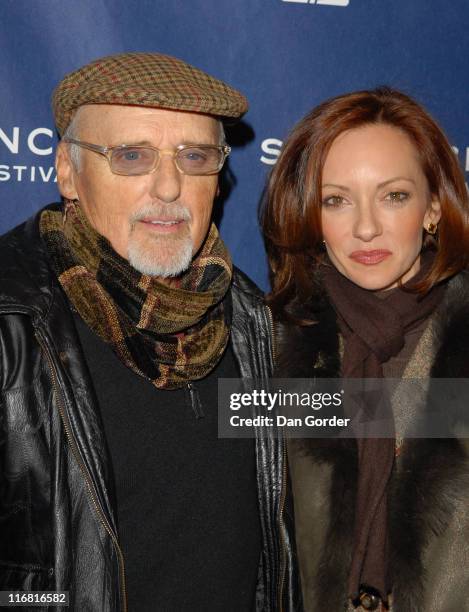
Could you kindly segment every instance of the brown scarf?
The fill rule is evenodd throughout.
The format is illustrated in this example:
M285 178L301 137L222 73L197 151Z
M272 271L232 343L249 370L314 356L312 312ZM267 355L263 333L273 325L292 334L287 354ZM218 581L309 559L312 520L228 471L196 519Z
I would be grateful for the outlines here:
M384 299L358 286L337 271L333 264L325 264L322 269L325 288L338 315L339 326L344 339L344 355L341 374L346 378L379 378L383 376L382 364L398 354L404 346L406 333L416 327L434 311L442 298L444 291L442 286L435 287L423 297L418 294L400 289L393 291ZM348 592L352 601L357 598L362 585L377 591L385 603L392 587L388 572L387 489L394 463L395 438L381 439L366 438L357 440L358 452L358 479L353 546L353 556L349 575ZM405 289L422 279L431 266L434 258L433 253L427 252L422 258L421 268L417 275L404 285Z
M65 214L60 211L44 210L40 220L40 233L47 247L53 268L60 283L72 304L86 323L100 338L111 346L117 356L124 364L159 388L170 389L179 388L189 381L203 378L212 370L222 356L228 341L231 322L231 303L229 289L232 276L232 264L229 254L214 225L212 225L201 251L188 270L171 285L161 283L154 277L139 273L123 258L115 252L108 241L91 227L78 204L70 202L66 205Z

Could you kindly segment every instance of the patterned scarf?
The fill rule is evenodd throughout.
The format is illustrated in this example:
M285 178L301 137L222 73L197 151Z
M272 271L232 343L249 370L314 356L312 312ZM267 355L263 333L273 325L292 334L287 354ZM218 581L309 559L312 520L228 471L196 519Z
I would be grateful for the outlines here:
M117 356L126 366L159 388L170 389L180 388L189 381L203 378L212 370L220 359L228 343L232 309L229 291L232 274L232 264L229 254L214 225L210 229L202 249L187 271L170 284L162 283L154 277L137 272L127 261L114 251L109 242L92 228L77 203L68 202L64 215L61 211L45 210L40 218L40 233L47 247L52 266L64 291L74 307L89 327L105 342L110 345Z

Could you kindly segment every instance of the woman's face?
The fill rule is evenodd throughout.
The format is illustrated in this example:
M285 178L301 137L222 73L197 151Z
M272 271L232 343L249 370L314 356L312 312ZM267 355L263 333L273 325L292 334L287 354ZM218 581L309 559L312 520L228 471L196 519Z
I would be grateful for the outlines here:
M395 287L400 279L404 283L419 271L423 228L432 223L437 224L441 215L439 202L432 198L414 145L404 132L385 124L364 126L344 132L333 142L324 164L322 180L322 209L321 213L323 236L329 257L335 266L342 274L362 288L376 291Z

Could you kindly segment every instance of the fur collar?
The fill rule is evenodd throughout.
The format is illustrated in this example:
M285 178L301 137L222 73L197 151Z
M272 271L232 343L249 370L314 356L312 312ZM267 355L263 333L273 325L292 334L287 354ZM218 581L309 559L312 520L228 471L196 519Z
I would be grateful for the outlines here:
M469 490L469 479L466 450L459 440L454 439L414 439L405 441L399 467L391 479L389 495L390 523L390 566L393 584L394 608L400 612L423 612L424 593L426 588L423 566L423 555L426 547L432 539L443 534L461 494ZM331 513L326 541L314 587L317 605L326 600L331 610L343 609L348 570L352 552L352 531L357 479L357 454L354 440L323 440L311 439L296 442L314 463L329 463L332 467L329 505ZM316 296L307 307L306 315L319 322L309 328L277 323L277 377L338 377L340 370L339 337L335 311L323 296ZM469 343L469 273L463 272L449 281L443 301L435 316L434 329L436 353L432 357L431 378L469 377L469 361L467 354Z

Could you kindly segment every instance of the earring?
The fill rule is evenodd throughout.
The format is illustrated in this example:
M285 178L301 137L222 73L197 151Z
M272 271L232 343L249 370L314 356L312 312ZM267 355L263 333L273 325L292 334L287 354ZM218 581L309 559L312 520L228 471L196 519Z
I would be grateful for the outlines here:
M437 230L437 224L430 222L427 227L426 229L427 233L431 235L435 235Z

